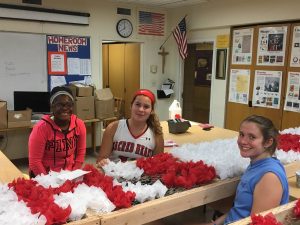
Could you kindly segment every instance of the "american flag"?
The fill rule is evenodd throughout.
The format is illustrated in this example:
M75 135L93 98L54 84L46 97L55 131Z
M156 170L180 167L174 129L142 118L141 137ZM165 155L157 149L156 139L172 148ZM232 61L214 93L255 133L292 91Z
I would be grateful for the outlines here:
M138 33L143 35L147 35L164 36L164 31L165 15L160 13L156 13L141 11L139 11L139 24Z
M187 50L187 44L186 29L186 25L185 18L183 18L173 31L173 35L177 43L179 52L182 59L184 60L187 56L188 55Z

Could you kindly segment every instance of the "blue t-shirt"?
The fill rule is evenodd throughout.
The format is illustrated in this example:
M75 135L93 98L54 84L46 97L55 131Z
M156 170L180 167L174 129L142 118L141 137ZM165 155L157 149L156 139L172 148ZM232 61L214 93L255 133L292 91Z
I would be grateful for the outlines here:
M251 211L253 202L253 195L256 184L258 183L263 175L268 172L271 172L278 176L282 184L283 192L280 204L281 205L288 203L289 199L289 188L287 178L284 168L278 159L269 157L269 158L262 159L250 164L241 178L237 188L236 195L234 202L234 205L229 212L225 220L224 224L228 224L246 217L250 216Z

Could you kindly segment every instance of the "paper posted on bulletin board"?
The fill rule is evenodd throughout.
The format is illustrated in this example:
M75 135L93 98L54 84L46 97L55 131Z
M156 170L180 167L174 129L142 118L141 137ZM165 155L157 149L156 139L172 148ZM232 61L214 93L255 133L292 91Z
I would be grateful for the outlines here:
M281 85L282 87L282 71L274 71L256 70L255 73L255 77L253 93L253 106L263 107L268 108L272 108L279 109L280 107Z
M288 75L288 81L287 85L285 102L284 109L285 110L287 111L300 112L300 73L298 72L289 72Z
M250 77L250 70L246 69L231 69L230 74L230 80L229 97L228 101L231 102L243 104L248 104L249 97Z
M65 85L74 82L79 82L85 84L91 84L91 68L90 45L90 37L73 36L47 35L47 51L48 73L48 89L51 90L56 86Z

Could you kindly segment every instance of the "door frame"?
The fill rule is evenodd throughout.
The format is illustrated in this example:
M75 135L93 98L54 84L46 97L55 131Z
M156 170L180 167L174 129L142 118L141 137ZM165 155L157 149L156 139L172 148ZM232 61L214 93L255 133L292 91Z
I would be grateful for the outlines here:
M140 69L139 74L140 72L140 77L139 88L143 88L144 78L144 72L143 74L144 68L144 42L137 41L133 41L115 40L102 40L104 39L100 40L99 48L100 56L99 60L100 62L100 70L99 77L101 82L99 82L101 90L103 87L103 65L103 54L102 56L103 48L103 44L111 44L115 43L126 44L133 44L135 43L140 45Z
M215 39L194 39L192 40L188 40L187 44L196 44L205 42L209 42L213 43L213 50L212 69L212 73L211 84L210 103L209 122L210 123L212 123L212 104L213 100L212 95L212 90L214 86L215 78L214 80L215 74L216 55L216 50L215 45L216 47L216 43ZM180 98L179 97L181 105L183 105L183 100L182 96L184 83L184 63L181 59L180 68L181 66L180 71L181 71L179 80L181 81L180 84L181 84L179 88Z

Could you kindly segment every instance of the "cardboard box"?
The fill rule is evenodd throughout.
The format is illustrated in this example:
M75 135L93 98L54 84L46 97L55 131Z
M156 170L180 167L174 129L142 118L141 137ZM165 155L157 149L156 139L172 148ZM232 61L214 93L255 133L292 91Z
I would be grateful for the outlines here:
M70 89L72 93L73 98L75 99L76 98L77 90L76 86L72 85L66 85L66 87Z
M72 84L69 86L75 86L76 88L76 96L79 97L84 97L93 96L94 88L92 86L81 84Z
M110 89L108 88L103 89L95 90L95 104L96 118L101 119L109 118L114 117L114 98L112 93Z
M29 109L18 111L8 111L8 128L21 127L27 127L31 126L31 124L32 110L28 108Z
M75 103L74 112L79 118L84 120L91 119L95 118L95 111L94 100L94 96L89 96L91 97L76 97Z
M8 128L7 127L7 102L0 99L0 129Z

